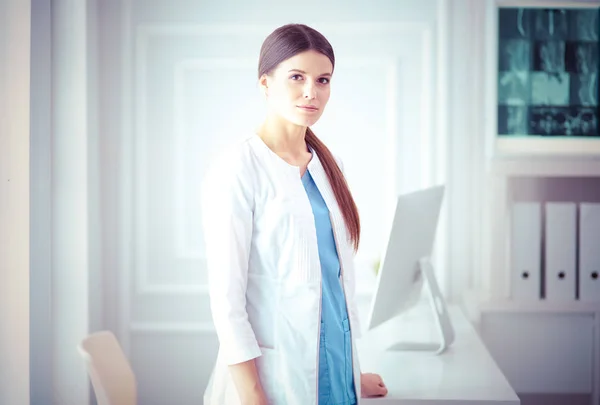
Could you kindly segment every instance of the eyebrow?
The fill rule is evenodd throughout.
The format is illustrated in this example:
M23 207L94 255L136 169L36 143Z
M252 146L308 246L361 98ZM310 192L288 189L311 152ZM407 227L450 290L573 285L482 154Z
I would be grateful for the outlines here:
M304 74L308 74L304 71L299 69L292 69L288 71L291 72L298 72ZM324 73L318 76L330 76L331 78L332 74L330 73Z

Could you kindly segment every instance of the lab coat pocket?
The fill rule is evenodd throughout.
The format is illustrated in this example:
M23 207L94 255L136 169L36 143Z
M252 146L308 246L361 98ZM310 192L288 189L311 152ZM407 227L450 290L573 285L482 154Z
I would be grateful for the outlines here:
M352 348L352 344L350 326L348 318L343 320L344 339L345 367L345 384L347 391L348 397L352 400L354 400L356 395L355 392L353 370L352 355L353 357Z
M266 395L268 404L280 404L281 402L278 396L277 377L280 373L279 372L280 367L279 362L280 357L278 351L274 349L264 347L260 347L262 355L255 359L255 362L261 385Z
M319 367L318 374L319 372L318 390L319 404L324 404L328 403L331 388L330 383L329 371L327 359L326 355L327 353L327 344L325 334L325 324L321 322L320 342L319 349Z

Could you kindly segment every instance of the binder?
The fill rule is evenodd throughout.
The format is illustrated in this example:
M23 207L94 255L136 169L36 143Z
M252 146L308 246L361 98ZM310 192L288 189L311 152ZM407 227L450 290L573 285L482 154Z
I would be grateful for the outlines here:
M581 203L579 215L579 300L589 302L600 302L600 203Z
M577 205L573 202L565 203L546 203L545 253L545 298L550 301L574 301L576 297L576 259L577 225L576 221Z
M542 221L541 204L534 202L518 202L513 204L511 216L511 299L528 301L540 299L541 287L541 249Z

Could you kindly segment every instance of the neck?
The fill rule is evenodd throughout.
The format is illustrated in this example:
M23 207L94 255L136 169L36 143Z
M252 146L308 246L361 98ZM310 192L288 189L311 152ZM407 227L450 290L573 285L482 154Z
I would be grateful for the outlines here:
M258 134L272 151L278 154L290 156L301 156L307 152L307 146L305 140L305 136L307 127L293 124L275 115L269 115L258 129Z

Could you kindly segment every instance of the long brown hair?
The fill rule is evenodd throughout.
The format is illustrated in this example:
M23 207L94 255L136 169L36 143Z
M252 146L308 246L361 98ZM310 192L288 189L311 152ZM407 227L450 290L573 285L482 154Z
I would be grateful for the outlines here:
M302 24L288 24L278 28L265 39L261 47L258 66L258 75L259 79L263 74L269 74L282 62L300 53L310 50L318 52L328 57L334 68L335 60L332 46L322 34L312 28ZM337 202L341 210L350 239L354 246L354 251L358 250L360 235L360 220L358 210L345 178L333 155L323 142L317 138L311 129L307 128L305 138L307 145L316 152L323 166L328 178Z

